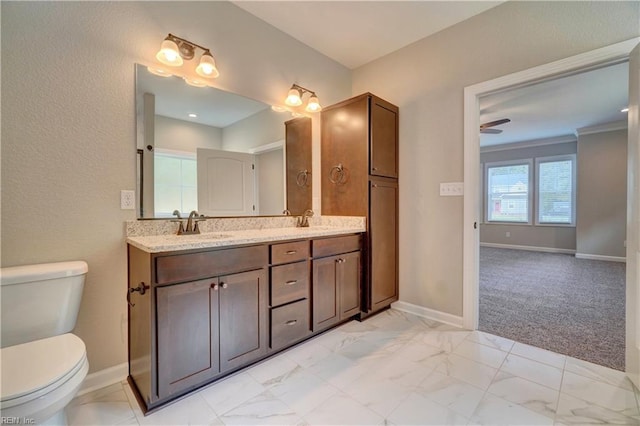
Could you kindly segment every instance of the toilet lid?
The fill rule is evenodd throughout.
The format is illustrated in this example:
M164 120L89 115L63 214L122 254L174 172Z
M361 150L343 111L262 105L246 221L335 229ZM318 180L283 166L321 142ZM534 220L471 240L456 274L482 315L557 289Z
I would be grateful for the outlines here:
M0 349L1 374L1 401L5 401L36 392L41 389L49 386L75 371L86 357L86 350L83 340L70 333L3 348Z

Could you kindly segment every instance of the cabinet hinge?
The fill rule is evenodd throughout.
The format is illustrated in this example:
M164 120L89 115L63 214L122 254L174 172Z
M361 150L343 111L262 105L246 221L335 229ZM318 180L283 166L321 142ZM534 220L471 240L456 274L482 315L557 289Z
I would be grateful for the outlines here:
M254 204L252 208L254 212L256 209Z
M252 170L255 170L255 166L256 165L252 164Z

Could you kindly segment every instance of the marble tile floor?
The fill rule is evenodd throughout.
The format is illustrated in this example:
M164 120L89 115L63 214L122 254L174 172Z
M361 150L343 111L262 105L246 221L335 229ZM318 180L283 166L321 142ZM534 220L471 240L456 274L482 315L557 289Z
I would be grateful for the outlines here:
M640 413L634 388L624 373L478 331L471 332L395 310L387 310L363 322L352 321L284 352L266 361L206 387L191 395L148 416L143 416L127 383L119 383L75 398L66 409L70 425L416 425L507 425L640 424Z

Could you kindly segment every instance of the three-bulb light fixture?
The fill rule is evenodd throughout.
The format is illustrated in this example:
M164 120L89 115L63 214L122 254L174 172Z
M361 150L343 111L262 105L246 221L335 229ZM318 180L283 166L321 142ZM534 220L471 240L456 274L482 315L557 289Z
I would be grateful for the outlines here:
M319 112L322 108L319 102L317 95L312 91L296 84L293 84L285 100L286 105L295 107L299 106L303 104L302 98L305 93L309 93L310 95L305 110L308 112Z
M203 53L195 70L198 75L205 78L215 78L219 76L219 72L216 66L215 61L209 49L170 33L163 41L160 49L156 55L157 60L166 65L175 67L182 66L185 60L190 60L194 58L196 49L201 49ZM207 85L205 82L195 79L184 77L186 82L194 86L203 87ZM149 67L149 71L158 75L167 76L172 75L164 70L155 70Z

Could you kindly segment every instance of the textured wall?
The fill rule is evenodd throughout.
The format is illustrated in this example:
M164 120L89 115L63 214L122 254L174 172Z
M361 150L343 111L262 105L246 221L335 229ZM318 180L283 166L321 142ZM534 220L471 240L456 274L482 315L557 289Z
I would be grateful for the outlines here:
M8 266L41 262L85 259L90 266L78 321L75 331L86 343L92 372L126 362L126 247L124 241L124 221L135 219L135 211L119 210L120 189L135 189L135 95L134 63L152 64L161 40L170 32L210 47L216 58L221 74L216 83L220 88L269 103L281 102L293 81L315 89L327 105L350 96L351 72L228 2L1 2L2 71L1 116L2 140L1 164L2 190L2 266Z
M353 93L372 92L398 105L400 110L400 298L404 301L455 315L462 315L463 197L439 197L439 182L463 181L463 91L464 87L632 38L640 35L640 2L535 2L515 1L506 3L390 54L355 70L353 78Z
M223 144L222 135L222 129L197 123L156 115L154 120L155 126L155 147L157 148L189 152L195 153L198 148L221 149Z
M576 250L578 254L600 255L626 258L626 249L624 243L626 239L627 205L627 129L614 131L580 135L578 139L577 174L577 203Z

